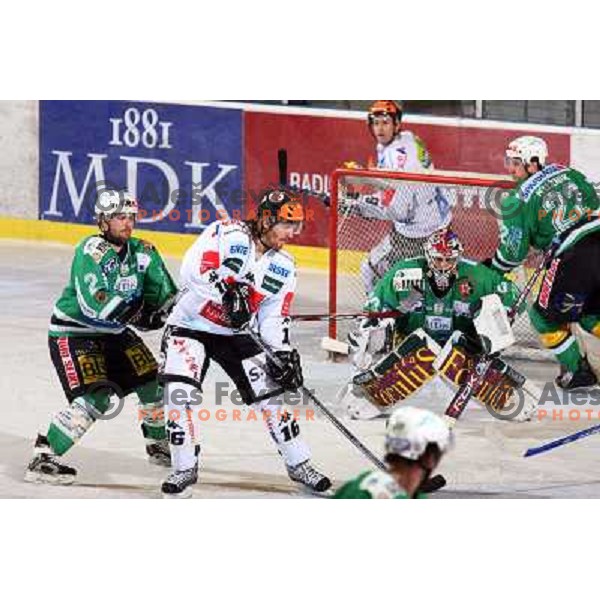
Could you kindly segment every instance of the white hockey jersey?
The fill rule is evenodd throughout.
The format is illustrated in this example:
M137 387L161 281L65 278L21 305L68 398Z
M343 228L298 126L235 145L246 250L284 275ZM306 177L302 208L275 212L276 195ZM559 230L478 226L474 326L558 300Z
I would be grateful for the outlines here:
M292 257L284 251L269 250L261 256L257 256L256 247L247 225L239 221L218 221L208 226L186 253L181 266L180 279L181 295L168 320L167 324L228 336L236 333L230 326L222 304L222 294L228 284L239 281L251 286L250 303L262 338L273 350L289 350L289 315L296 287L295 263Z
M452 217L449 202L442 188L426 184L411 183L409 188L406 184L395 191L396 187L382 190L375 194L364 199L361 208L361 213L364 217L383 220L393 220L396 231L407 238L425 238L438 230L449 225ZM377 144L377 168L393 171L422 172L434 168L428 152L419 138L409 131L403 131L387 146Z

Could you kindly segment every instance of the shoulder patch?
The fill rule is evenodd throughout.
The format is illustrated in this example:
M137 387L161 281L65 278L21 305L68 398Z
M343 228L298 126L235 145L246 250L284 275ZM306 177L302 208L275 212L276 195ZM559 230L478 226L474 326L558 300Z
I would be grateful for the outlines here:
M368 491L373 499L395 499L393 498L403 492L391 475L380 471L374 471L365 477L360 484L360 489Z
M100 236L91 236L84 244L83 249L83 253L91 256L96 263L100 263L102 259L111 248L109 243Z
M141 243L143 250L147 252L151 252L155 250L155 246L151 243L145 240L141 239L139 239L140 244Z

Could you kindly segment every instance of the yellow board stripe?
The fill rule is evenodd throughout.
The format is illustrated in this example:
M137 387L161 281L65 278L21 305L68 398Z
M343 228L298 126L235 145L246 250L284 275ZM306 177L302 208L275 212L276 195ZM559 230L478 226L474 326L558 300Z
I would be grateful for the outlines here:
M0 238L54 242L75 245L84 237L98 231L95 226L51 221L20 219L1 216L0 221ZM154 244L162 254L176 258L181 258L194 241L196 234L185 234L153 231L138 229L136 234ZM285 248L296 260L298 267L327 271L329 264L329 248L290 245ZM350 258L343 261L344 272L355 265L359 265L364 253L344 251Z

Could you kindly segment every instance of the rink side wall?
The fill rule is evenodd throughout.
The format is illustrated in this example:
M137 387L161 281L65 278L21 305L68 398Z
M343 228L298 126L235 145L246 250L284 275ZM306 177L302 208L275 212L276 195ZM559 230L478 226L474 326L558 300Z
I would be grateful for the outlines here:
M208 223L225 216L242 217L251 214L262 189L277 182L277 149L287 148L290 183L322 192L329 191L329 174L349 159L364 164L373 153L373 143L366 128L363 115L352 112L212 102L171 104L125 101L1 101L0 106L0 237L74 244L85 235L94 232L92 194L98 182L130 189L139 199L144 212L138 223L138 235L155 243L166 254L179 257ZM600 181L600 130L406 115L403 126L423 138L437 169L502 174L503 150L510 139L527 133L541 135L548 141L553 161L569 164L585 172L592 181ZM318 200L309 200L307 228L291 249L300 267L327 269L327 210ZM490 240L490 252L496 241Z

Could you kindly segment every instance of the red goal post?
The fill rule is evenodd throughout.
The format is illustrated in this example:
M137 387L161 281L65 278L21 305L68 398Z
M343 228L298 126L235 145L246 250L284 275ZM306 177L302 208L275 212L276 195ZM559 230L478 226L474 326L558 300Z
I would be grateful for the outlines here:
M493 255L498 243L498 201L514 187L514 182L506 177L464 172L433 171L417 173L378 170L338 169L331 174L331 199L329 229L329 314L360 311L366 299L366 295L361 275L361 266L371 251L384 241L394 228L391 221L363 217L345 212L339 203L344 191L350 189L362 195L374 192L386 193L398 200L398 194L408 202L428 201L432 203L428 198L438 197L449 204L452 214L452 226L465 245L465 257L480 261ZM526 315L521 315L516 324L517 340L521 346L538 347L537 337L531 328ZM329 320L329 337L344 339L344 324ZM520 284L526 279L526 268L515 274ZM403 258L408 250L394 245L398 253L398 259ZM535 255L527 264L531 267L535 262Z

